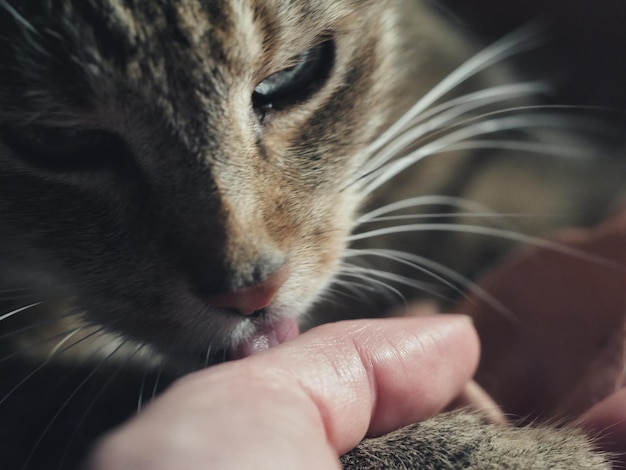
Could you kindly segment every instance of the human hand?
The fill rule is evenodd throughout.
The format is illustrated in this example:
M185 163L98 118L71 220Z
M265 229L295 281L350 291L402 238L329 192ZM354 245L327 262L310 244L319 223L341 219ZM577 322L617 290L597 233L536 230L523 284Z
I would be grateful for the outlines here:
M441 410L455 397L472 376L478 360L479 349L477 337L470 323L465 317L451 316L428 317L344 322L317 327L292 341L257 355L197 372L180 379L140 414L104 438L91 454L86 467L90 470L136 469L164 470L175 469L294 469L339 469L338 456L353 448L367 433L377 435L426 418Z

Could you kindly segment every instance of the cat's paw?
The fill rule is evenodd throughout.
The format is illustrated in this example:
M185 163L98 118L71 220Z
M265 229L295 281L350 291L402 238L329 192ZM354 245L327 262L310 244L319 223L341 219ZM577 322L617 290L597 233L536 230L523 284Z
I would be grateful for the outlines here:
M345 470L382 469L389 470L423 470L458 469L495 470L506 469L533 470L611 469L607 454L595 452L589 438L580 431L572 428L558 429L547 427L519 428L488 424L477 414L466 412L452 412L442 414L427 421L409 426L377 438L366 439L353 450L340 458Z

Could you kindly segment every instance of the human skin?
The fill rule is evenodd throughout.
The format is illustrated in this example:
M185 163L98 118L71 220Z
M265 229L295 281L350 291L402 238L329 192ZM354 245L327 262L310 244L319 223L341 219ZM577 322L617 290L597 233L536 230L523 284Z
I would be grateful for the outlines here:
M446 315L429 317L343 322L321 326L275 348L250 357L197 372L180 379L139 415L105 437L94 449L85 468L91 470L131 469L135 470L214 469L339 469L338 456L354 447L366 434L378 435L426 418L443 409L470 380L478 362L479 346L475 331L467 317Z

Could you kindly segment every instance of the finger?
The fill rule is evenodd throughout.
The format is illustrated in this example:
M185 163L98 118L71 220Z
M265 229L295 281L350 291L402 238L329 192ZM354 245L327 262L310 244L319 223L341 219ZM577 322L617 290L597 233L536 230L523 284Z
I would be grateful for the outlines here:
M620 468L626 465L626 389L622 389L594 406L583 415L579 421L584 428L595 440L595 444L604 451L611 452L616 460L616 464L621 464Z
M377 434L423 418L440 409L455 396L472 374L478 355L478 345L475 333L468 320L455 317L433 317L429 318L338 323L316 329L291 342L259 355L192 374L177 382L137 418L105 440L91 459L91 469L128 468L174 469L179 468L197 468L200 462L211 462L211 468L307 468L309 461L312 469L337 468L337 456L355 446L369 429Z
M315 403L321 415L329 440L338 452L345 452L358 443L368 431L373 435L379 435L433 415L447 405L459 392L471 377L476 367L479 354L478 340L470 321L465 317L442 315L424 318L406 318L362 321L331 324L316 329L289 343L248 360L247 366L279 369L291 374Z

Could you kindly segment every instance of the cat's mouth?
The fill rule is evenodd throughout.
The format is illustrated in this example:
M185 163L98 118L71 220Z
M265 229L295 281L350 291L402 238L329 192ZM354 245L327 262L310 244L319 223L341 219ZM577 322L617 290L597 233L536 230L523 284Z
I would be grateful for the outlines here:
M231 359L240 359L262 352L291 340L299 335L299 326L297 320L292 318L282 318L269 324L260 326L239 345L232 353Z

